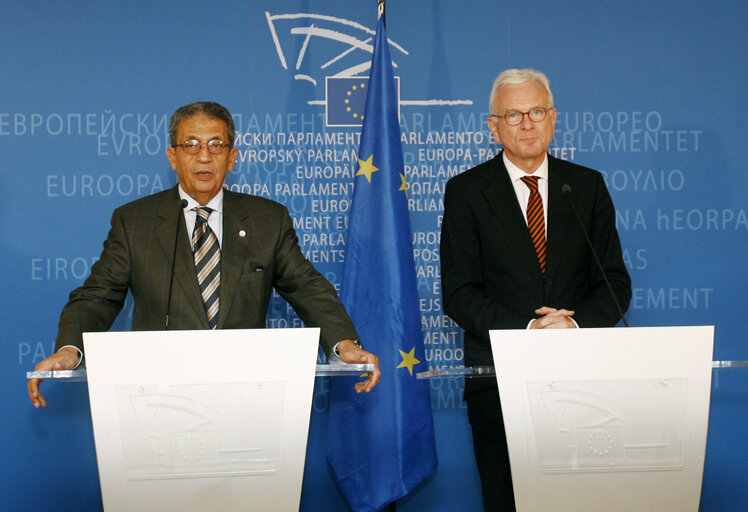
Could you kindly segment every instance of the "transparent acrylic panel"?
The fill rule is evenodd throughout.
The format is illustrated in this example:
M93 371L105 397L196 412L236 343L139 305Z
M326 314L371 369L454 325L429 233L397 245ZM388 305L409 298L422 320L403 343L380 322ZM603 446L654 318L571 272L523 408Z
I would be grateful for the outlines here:
M120 421L125 474L128 480L269 474L279 471L287 383L279 381L184 385L118 386L116 391Z
M688 379L666 379L545 381L533 381L526 384L531 414L532 429L537 447L538 465L541 472L571 472L630 471L662 469L681 470L684 464L685 415L688 393Z

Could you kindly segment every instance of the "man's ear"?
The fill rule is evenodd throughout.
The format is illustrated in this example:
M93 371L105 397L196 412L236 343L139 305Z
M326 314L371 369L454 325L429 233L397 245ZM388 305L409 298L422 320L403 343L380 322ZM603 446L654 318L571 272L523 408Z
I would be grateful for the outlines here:
M236 147L232 147L229 152L229 165L228 170L232 170L235 164L238 155L238 151Z
M176 170L176 148L172 147L173 146L168 146L166 149L167 159L168 159L173 170Z
M490 116L487 119L488 127L492 134L496 143L501 144L500 136L498 128L498 119L494 117Z

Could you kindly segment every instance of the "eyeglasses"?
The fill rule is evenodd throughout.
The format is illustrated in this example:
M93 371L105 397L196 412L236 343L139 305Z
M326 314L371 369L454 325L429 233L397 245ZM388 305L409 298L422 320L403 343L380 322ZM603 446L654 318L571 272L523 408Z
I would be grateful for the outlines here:
M497 115L491 114L490 117L503 118L507 124L507 125L514 126L521 124L526 114L532 122L539 122L545 119L548 111L553 110L553 107L549 108L543 108L537 107L525 112L515 111L510 111L504 115Z
M199 153L203 146L207 146L209 152L213 154L219 154L224 152L229 146L226 142L220 139L212 139L206 143L202 143L195 139L189 139L180 144L173 145L176 147L182 147L185 153L194 155Z

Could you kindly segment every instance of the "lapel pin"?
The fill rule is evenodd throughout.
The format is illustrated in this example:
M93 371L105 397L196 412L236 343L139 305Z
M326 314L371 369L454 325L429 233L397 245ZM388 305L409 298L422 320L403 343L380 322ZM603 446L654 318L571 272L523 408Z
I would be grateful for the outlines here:
M244 237L246 236L246 232L244 230L240 230L239 232L239 236L243 238Z

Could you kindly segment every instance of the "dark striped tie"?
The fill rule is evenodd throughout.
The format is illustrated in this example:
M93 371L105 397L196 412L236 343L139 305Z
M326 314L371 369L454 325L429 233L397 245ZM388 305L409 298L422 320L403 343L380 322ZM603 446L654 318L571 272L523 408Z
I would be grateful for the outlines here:
M220 249L216 235L208 225L208 219L213 209L199 206L196 210L197 215L193 235L193 250L197 276L210 328L215 330L218 320L220 283Z
M542 199L538 190L538 176L525 176L520 179L527 185L530 190L530 195L527 207L527 219L528 227L533 243L535 247L541 269L544 275L546 267L546 248L545 225L543 205Z

